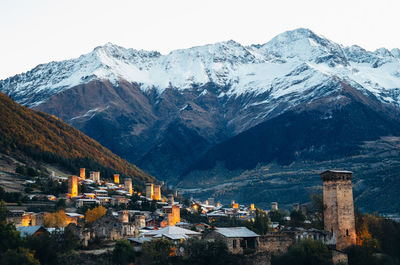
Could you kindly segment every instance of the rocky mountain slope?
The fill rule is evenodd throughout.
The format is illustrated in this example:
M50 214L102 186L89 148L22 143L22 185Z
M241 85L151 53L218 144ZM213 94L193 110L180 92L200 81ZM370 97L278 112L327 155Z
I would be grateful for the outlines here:
M365 50L358 46L344 47L306 29L298 29L280 34L265 44L247 46L231 41L173 51L166 55L155 52L126 49L109 43L75 59L40 65L28 72L0 81L0 90L24 105L55 115L92 137L119 155L140 166L161 179L187 186L192 184L195 175L205 179L215 165L211 165L211 157L224 169L211 178L227 180L223 175L228 172L248 170L257 165L271 162L286 165L299 160L324 160L359 154L364 141L377 141L380 137L397 135L397 118L400 105L400 49L379 49L373 52ZM248 130L259 124L264 129L257 135ZM328 133L326 137L318 137L320 133ZM359 129L350 128L352 124Z
M79 167L85 167L94 170L101 170L103 177L111 177L113 173L119 172L125 176L130 176L138 183L153 180L151 176L135 166L122 159L95 141L69 125L56 118L44 113L31 110L18 104L2 93L0 93L0 152L15 157L24 161L31 161L51 163L73 173L79 172Z

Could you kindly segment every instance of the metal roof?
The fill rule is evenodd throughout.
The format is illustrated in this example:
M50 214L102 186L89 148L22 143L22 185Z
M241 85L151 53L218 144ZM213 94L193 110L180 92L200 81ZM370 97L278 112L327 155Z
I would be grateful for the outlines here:
M162 235L171 238L177 238L177 237L181 238L181 236L188 235L201 235L199 234L201 233L190 230L174 226L167 226L167 227L157 230L152 230L146 233L145 232L145 236L158 236Z
M43 227L39 225L35 226L23 226L15 228L20 232L21 237L23 237L30 236L34 234Z
M253 237L259 237L259 235L257 234L245 227L231 227L227 228L216 228L216 232L226 237L234 238Z

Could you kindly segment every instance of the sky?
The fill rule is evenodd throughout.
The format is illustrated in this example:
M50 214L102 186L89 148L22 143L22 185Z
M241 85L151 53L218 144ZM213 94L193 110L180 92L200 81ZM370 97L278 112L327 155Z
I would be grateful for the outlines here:
M0 80L30 70L38 64L74 58L91 51L98 46L110 42L127 48L155 50L165 54L172 50L186 48L233 39L244 45L265 43L275 36L285 31L302 27L307 28L336 42L347 46L356 44L368 50L374 50L381 47L391 48L400 48L399 20L400 0L337 0L333 1L321 0L248 0L244 1L228 0L107 0L0 0Z

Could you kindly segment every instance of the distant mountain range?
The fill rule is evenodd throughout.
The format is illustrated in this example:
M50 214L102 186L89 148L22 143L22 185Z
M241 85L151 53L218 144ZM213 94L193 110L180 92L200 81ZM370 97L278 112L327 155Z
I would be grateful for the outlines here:
M101 145L78 130L63 122L57 118L41 112L34 111L20 105L2 93L0 93L0 152L9 155L27 163L49 163L59 167L72 174L78 174L81 167L87 168L88 170L101 171L103 178L111 178L114 173L119 173L126 177L132 177L135 183L143 186L144 182L155 180L147 173L117 156Z
M360 177L357 194L360 206L371 210L370 196L383 196L388 182L378 184L372 180L390 177L396 183L400 183L398 173L382 172L386 169L396 171L397 163L397 138L400 134L399 120L400 100L400 49L389 50L382 48L372 52L357 46L345 47L303 28L281 33L266 44L246 46L230 41L175 51L165 55L155 52L126 49L109 43L75 59L40 65L28 72L0 81L0 90L20 103L56 116L79 129L125 159L137 164L158 178L185 188L196 196L213 196L224 201L236 196L245 202L265 203L272 200L290 204L295 200L306 201L308 192L315 190L318 169L343 166L355 172L356 180ZM283 174L280 186L262 186L279 172ZM375 206L384 211L400 211L400 203L392 202L389 207ZM289 182L285 173L289 174L293 185L285 186ZM279 177L272 182L279 184ZM385 154L383 162L379 154ZM382 174L379 178L370 174ZM271 191L281 189L278 193Z

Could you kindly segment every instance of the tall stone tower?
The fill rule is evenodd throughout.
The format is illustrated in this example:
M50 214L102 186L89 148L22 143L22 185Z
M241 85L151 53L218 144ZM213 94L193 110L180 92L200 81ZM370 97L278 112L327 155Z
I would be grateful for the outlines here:
M140 229L141 228L145 227L146 225L146 219L145 215L136 215L135 218L135 226Z
M133 192L132 183L132 179L130 178L126 178L124 181L124 189L130 193L132 196Z
M119 184L120 183L119 178L120 175L118 174L114 174L114 182L115 184Z
M118 214L118 220L123 223L128 223L129 221L129 212L126 210L121 210L123 211L119 211Z
M85 168L80 168L80 177L83 179L85 179Z
M93 181L93 182L98 183L100 183L100 172L96 171L91 171L90 174L90 179L94 180Z
M78 196L78 176L74 175L68 177L68 193L71 198L77 196Z
M153 183L146 183L146 198L150 200L151 199L153 199L154 191L154 187Z
M156 185L156 183L153 187L153 199L156 200L161 200L161 189L160 185Z
M323 192L324 214L324 229L331 232L336 237L336 249L342 250L352 245L356 244L356 236L355 225L354 208L352 186L352 172L348 171L328 170L320 174L323 182Z

